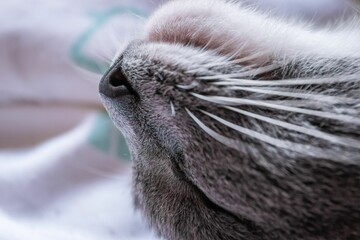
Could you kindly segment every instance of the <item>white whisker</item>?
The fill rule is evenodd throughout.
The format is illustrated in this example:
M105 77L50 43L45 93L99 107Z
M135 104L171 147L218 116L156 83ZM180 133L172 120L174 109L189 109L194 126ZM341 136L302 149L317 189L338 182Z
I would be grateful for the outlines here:
M176 114L175 108L172 102L173 101L170 101L171 115L172 116L174 117Z
M339 161L336 154L331 153L331 151L326 151L317 147L310 145L301 144L275 138L243 127L239 126L219 117L202 110L200 111L222 124L239 132L274 146L285 149L291 151L314 157L321 158L331 159L337 161ZM350 159L347 160L351 161Z
M185 72L188 74L192 74L200 72L204 72L208 71L208 68L206 68L202 66L200 67L198 67L194 69L188 70Z
M227 146L236 150L243 150L239 147L241 146L241 142L238 141L230 138L224 137L223 135L219 134L205 125L202 121L197 118L191 111L186 108L185 109L186 111L189 115L201 129L216 140L226 145Z
M197 77L197 79L202 80L218 80L230 78L234 77L238 77L238 73L235 73L231 74L220 74L212 76L207 76Z
M347 115L324 112L320 111L301 108L293 107L277 104L272 103L267 101L262 101L246 99L238 98L227 97L215 96L205 96L195 93L191 93L191 95L203 100L223 105L235 106L242 105L247 105L258 106L275 109L304 114L330 119L346 122L353 124L360 125L360 120L359 118Z
M245 71L239 72L232 74L224 74L212 76L208 76L198 77L198 79L203 80L219 80L224 79L231 80L227 78L232 78L237 77L235 78L250 77L255 76L270 72L279 68L280 68L280 65L278 64L273 64L262 67L259 67Z
M320 78L313 78L295 79L273 80L259 80L241 79L237 79L229 78L223 79L219 78L217 79L222 81L218 82L211 83L215 85L234 86L238 85L247 86L282 86L286 85L290 86L295 85L314 85L329 84L345 82L353 82L360 81L360 75L349 75L347 76L336 77Z
M244 72L240 74L238 74L238 78L239 77L255 76L270 72L280 68L282 66L279 64L274 64L276 63L267 66L255 68L255 69Z
M338 144L346 146L350 146L356 148L360 148L360 141L358 141L354 139L342 137L338 137L338 136L325 133L321 131L315 129L311 129L300 126L282 121L278 120L268 117L253 113L236 108L232 107L225 106L225 108L230 110L262 121L282 127L290 130L295 131L306 134L310 136L311 136L329 141Z
M240 87L236 86L234 87L229 87L228 89L245 91L273 95L288 97L307 99L331 103L333 104L340 103L352 103L358 100L350 98L343 97L333 96L332 96L317 94L313 94L298 92L293 92L277 91L281 89L274 90L266 88L261 89L259 88Z
M325 103L323 102L317 102L310 100L268 100L267 102L275 104L290 106L295 107L303 107L301 108L307 107L311 107L315 109L319 109L323 107Z
M192 82L188 85L182 85L178 84L176 85L177 87L185 90L189 90L194 88L198 86L200 84L197 82Z

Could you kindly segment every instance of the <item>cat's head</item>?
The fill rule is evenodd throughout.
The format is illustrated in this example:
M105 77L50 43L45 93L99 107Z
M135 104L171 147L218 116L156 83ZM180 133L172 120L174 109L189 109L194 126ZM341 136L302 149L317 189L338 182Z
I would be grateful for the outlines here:
M192 152L186 147L201 146L195 151L206 152L221 143L224 149L230 148L250 154L255 159L258 155L279 154L279 149L289 149L302 154L307 148L310 155L327 158L337 158L330 154L322 153L321 149L327 144L325 135L315 132L305 135L306 128L294 125L307 125L306 121L311 120L315 128L317 123L307 117L308 115L326 119L353 122L354 118L320 112L341 100L336 97L323 97L322 91L335 91L339 85L322 86L326 81L318 78L326 75L330 77L345 71L339 67L347 65L342 59L330 60L320 54L325 50L316 48L309 49L313 43L301 45L293 31L307 35L306 31L273 19L266 15L253 14L252 10L235 4L218 1L200 1L195 4L191 1L173 1L163 7L150 19L143 39L132 42L113 64L111 68L105 75L100 85L100 92L104 103L116 125L125 133L134 156L149 154L155 149L167 149L174 158L177 153L184 156ZM314 85L313 95L305 93L302 89ZM309 137L322 138L308 146ZM354 146L358 143L350 140L344 144ZM260 149L271 144L275 149ZM336 83L344 81L337 77ZM323 100L315 104L312 100ZM262 34L257 33L256 28L261 30ZM288 123L277 122L284 119ZM284 127L290 131L283 131ZM333 141L337 141L335 135Z
M249 220L236 221L233 215L213 204L224 192L231 193L238 182L231 183L237 172L230 169L238 169L241 163L248 160L246 144L238 144L240 133L213 119L219 117L227 118L238 124L240 120L237 113L202 98L202 96L236 96L236 92L214 85L213 76L250 71L227 57L211 50L205 50L197 46L143 40L132 42L113 64L100 83L100 96L112 120L125 136L130 149L134 165L134 190L136 205L147 215L150 222L164 236L175 239L181 234L185 234L180 239L193 239L192 224L204 226L214 224L214 226L207 226L211 231L205 232L210 237L214 231L227 233L235 237L252 235L250 231L259 231L255 225L248 223L249 229L243 231L243 222ZM211 183L210 188L206 186L202 189L197 186ZM188 228L188 232L180 231L181 226ZM241 231L237 233L226 228L234 228ZM205 169L211 170L210 174L206 173ZM241 149L246 149L241 153L237 152ZM222 191L217 190L223 184ZM250 140L253 145L257 141ZM222 177L218 178L219 172Z

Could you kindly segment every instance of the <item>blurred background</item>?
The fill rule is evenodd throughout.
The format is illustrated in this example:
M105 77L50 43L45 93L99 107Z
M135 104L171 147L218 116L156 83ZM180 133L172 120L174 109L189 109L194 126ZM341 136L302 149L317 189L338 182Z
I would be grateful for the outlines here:
M108 67L117 52L121 52L132 39L141 37L143 26L151 12L166 0L61 0L13 0L0 2L0 220L0 240L43 240L53 239L70 240L156 239L144 222L139 213L133 210L131 195L131 162L124 138L111 122L98 99L98 85L102 74ZM281 17L296 18L313 22L315 27L327 25L345 18L356 10L346 0L243 0L244 4L257 7L260 11L268 11Z

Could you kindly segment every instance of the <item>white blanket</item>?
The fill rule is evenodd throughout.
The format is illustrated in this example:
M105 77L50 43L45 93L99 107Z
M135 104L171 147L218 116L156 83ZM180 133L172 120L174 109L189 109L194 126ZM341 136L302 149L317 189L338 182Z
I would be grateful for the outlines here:
M104 62L101 57L110 58L141 30L144 19L156 5L154 1L118 1L112 0L100 1L70 0L62 1L34 0L32 1L0 1L0 8L0 120L0 202L0 240L86 240L155 239L154 234L148 229L141 216L132 206L131 189L131 172L130 157L123 138L108 118L99 101L97 88L103 69L96 68ZM87 70L99 73L93 75Z
M108 146L107 153L99 151L102 146L96 146L98 139L94 139L97 129L101 128L106 131L112 131L113 139L121 139L105 115L94 115L89 117L75 129L36 147L22 152L1 152L0 157L0 240L83 240L155 239L142 220L139 214L133 210L132 201L130 193L130 177L129 164L115 160L119 154L115 152L111 152L115 146ZM105 142L111 139L100 139Z

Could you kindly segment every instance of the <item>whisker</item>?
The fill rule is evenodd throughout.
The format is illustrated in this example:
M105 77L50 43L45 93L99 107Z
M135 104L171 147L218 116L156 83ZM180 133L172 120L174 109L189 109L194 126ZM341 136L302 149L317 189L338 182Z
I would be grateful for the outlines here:
M311 136L329 141L338 144L346 146L349 146L360 149L360 141L358 141L354 139L342 137L339 137L335 135L325 133L321 131L315 129L311 129L293 124L261 115L253 113L233 107L225 106L225 108L230 110L262 121L282 127L291 130L306 134L310 136Z
M248 70L249 71L240 72L232 74L224 74L212 76L206 76L198 77L198 79L203 80L218 80L225 79L230 81L232 80L227 78L231 78L236 77L238 78L255 76L270 72L279 68L280 68L281 65L277 64L273 64L262 67L260 67Z
M320 109L325 107L329 107L328 103L322 101L304 100L269 100L266 102L274 104L283 105L294 107L307 108ZM337 113L341 113L347 115L359 115L359 111L355 109L357 108L355 107L351 108L347 108L344 106L336 106L336 109L335 107Z
M230 138L228 138L216 132L210 128L208 127L199 119L189 110L186 107L185 109L188 114L200 128L204 131L210 136L212 137L216 140L226 145L227 146L236 150L243 150L238 146L241 146L241 142Z
M197 82L192 82L188 85L182 85L178 84L176 85L177 87L185 90L189 90L194 88L198 86L200 84Z
M296 99L298 100L267 100L268 103L270 103L282 105L305 108L309 107L315 109L319 109L325 106L328 103L322 102L317 102L310 100L300 100Z
M253 68L257 66L255 65L251 65L247 66L243 66L241 71L240 69L237 73L233 74L219 74L215 72L214 73L213 72L214 76L209 76L197 77L197 79L202 80L218 80L222 79L219 77L237 77L238 74L243 72L248 71ZM201 66L201 70L202 69L207 72L209 72L209 69L207 67L203 66ZM194 69L187 71L187 73L197 73ZM220 65L216 65L214 66L218 66ZM206 78L208 79L205 79Z
M319 78L313 78L295 79L273 80L261 80L239 79L231 79L233 78L219 79L217 79L222 81L211 83L215 85L234 86L238 85L249 86L282 86L286 85L290 86L297 85L314 85L329 84L345 82L355 82L359 81L360 77L359 75L350 75L348 76L337 77Z
M262 101L246 99L238 98L227 97L215 96L204 96L199 94L193 93L189 93L192 95L200 99L211 102L223 105L235 106L242 105L247 105L258 106L275 109L304 114L325 118L330 119L346 122L353 124L360 125L360 120L359 118L347 115L324 112L320 111L288 106L277 104L272 103L267 101Z
M200 111L222 124L239 132L274 146L285 149L291 151L296 152L318 158L323 158L335 160L335 161L339 161L338 156L335 154L331 153L332 151L325 152L323 149L309 145L301 144L275 138L243 127L239 126L219 117L202 110ZM346 160L351 161L350 158Z
M208 71L209 70L205 67L201 66L202 67L198 67L190 70L186 70L185 73L189 74L193 74L195 73Z
M176 114L175 108L172 101L170 101L171 115L172 116L174 117Z
M244 72L243 73L238 75L238 77L240 77L255 76L267 73L275 70L280 68L282 66L279 64L274 64L276 63L267 66L255 68L255 69Z
M307 99L326 102L334 104L339 103L353 103L358 100L350 98L343 97L333 96L332 96L317 94L313 94L298 92L294 92L276 91L280 89L275 90L263 88L263 89L258 88L240 87L236 86L234 87L228 87L228 89L245 91L273 95L288 97ZM290 90L289 88L288 91Z

